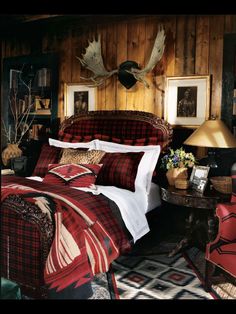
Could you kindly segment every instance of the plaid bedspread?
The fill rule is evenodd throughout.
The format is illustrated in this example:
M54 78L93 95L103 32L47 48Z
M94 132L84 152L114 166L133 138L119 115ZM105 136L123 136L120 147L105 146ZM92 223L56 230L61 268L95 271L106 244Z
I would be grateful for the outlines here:
M2 183L2 190L1 197L2 203L10 195L15 194L20 195L24 200L37 206L55 222L55 231L54 238L46 263L44 273L45 282L52 291L60 294L60 298L63 298L63 292L68 297L69 290L71 298L75 298L70 293L76 294L78 289L83 285L91 281L94 274L108 271L111 262L124 252L130 249L130 242L124 228L120 223L109 206L109 200L103 196L84 192L69 188L49 185L18 177L4 177Z

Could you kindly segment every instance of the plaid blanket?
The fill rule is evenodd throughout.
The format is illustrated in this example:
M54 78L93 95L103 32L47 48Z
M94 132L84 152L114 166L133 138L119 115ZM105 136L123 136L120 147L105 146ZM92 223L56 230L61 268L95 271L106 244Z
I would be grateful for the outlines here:
M63 298L63 292L68 298L68 291L70 291L70 297L73 298L72 293L77 294L77 290L83 285L91 281L94 274L108 271L111 262L119 256L122 251L126 251L130 246L127 236L119 225L117 220L114 216L110 215L110 227L107 229L102 220L102 215L99 220L99 214L100 206L108 206L109 203L102 202L98 195L94 195L80 191L73 190L68 188L62 192L59 187L51 186L50 187L38 182L36 183L30 180L15 177L14 180L20 182L3 182L2 193L1 198L2 202L10 195L15 194L19 195L28 202L38 206L41 210L55 221L55 233L54 238L46 263L44 273L45 282L52 291L60 294L60 298ZM91 210L90 201L93 209L95 205L94 198L98 200L97 205L97 210ZM115 227L116 232L111 232L113 224ZM110 208L106 208L107 213ZM37 185L37 188L32 186Z

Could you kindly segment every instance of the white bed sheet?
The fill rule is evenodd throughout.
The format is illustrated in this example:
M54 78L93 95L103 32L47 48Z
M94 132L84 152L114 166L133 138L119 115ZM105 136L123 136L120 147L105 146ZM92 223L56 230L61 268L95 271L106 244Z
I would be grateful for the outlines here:
M91 192L94 194L99 194L101 193L116 203L120 211L123 220L127 228L133 237L134 243L143 236L150 231L149 227L145 213L147 212L148 206L148 201L147 194L143 192L143 190L132 192L128 190L122 189L112 186L106 186L96 185L97 189L93 190L88 188L75 188L77 189ZM39 181L42 181L43 179L39 177L28 177L28 179Z
M156 183L152 182L151 185L150 191L148 195L148 206L146 212L146 213L160 206L161 205L160 188Z

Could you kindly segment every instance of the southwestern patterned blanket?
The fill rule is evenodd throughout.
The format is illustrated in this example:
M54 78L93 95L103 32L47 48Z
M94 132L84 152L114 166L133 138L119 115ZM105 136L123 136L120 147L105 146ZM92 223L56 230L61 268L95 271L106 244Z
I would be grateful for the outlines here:
M69 188L49 185L24 178L5 176L2 182L2 192L1 197L2 205L9 196L16 195L34 206L36 205L40 210L52 220L55 226L54 237L44 270L44 275L45 283L49 290L49 297L62 299L67 297L73 299L78 297L82 286L91 282L95 274L108 271L111 263L114 260L120 255L130 249L130 237L119 216L118 211L114 211L114 203L102 195L94 195L90 193Z

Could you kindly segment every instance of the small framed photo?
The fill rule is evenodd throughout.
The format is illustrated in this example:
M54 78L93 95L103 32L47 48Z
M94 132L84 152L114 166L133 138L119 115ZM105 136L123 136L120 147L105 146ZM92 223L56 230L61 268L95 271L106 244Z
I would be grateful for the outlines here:
M206 166L194 166L190 177L190 184L194 190L198 191L203 193L206 187L208 180L209 179L207 179L210 167Z
M67 82L64 86L64 109L65 117L69 117L73 115L84 113L85 113L91 110L95 110L95 99L96 95L95 93L95 89L96 88L85 85L79 84L67 84Z

